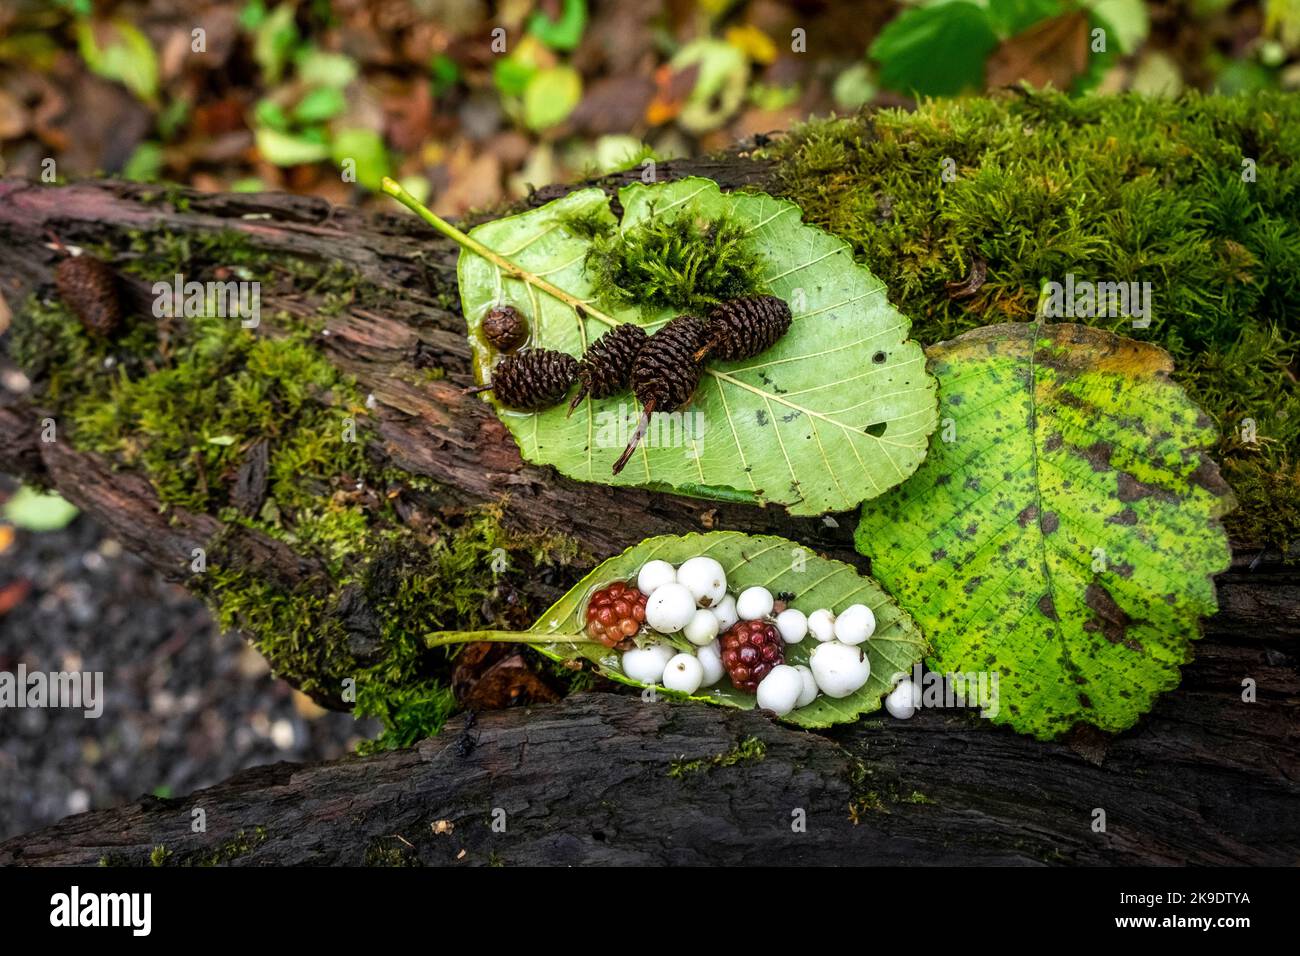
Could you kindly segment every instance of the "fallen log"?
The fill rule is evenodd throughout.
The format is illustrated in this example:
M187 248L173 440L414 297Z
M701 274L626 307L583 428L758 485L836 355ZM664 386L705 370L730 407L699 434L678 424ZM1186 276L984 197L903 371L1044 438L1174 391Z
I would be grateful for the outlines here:
M577 695L554 705L490 712L409 749L317 766L258 768L202 793L82 815L0 846L0 863L145 863L159 846L155 862L310 863L844 862L989 863L1296 863L1300 840L1296 756L1300 574L1242 542L1233 569L1219 578L1221 613L1210 621L1181 685L1133 730L1115 738L1081 735L1050 746L990 728L970 714L937 709L904 723L876 717L822 734L799 733L750 714L604 694ZM424 480L392 491L413 548L425 514L502 504L512 533L563 532L579 547L578 569L651 535L714 527L783 535L869 571L852 547L852 516L797 520L779 511L576 482L525 462L488 406L461 393L472 381L462 319L454 313L454 248L408 215L364 215L293 195L214 195L105 181L56 187L6 181L0 185L0 284L11 304L48 290L56 258L47 237L99 249L120 268L155 253L140 235L235 236L267 259L341 264L364 289L328 312L314 342L332 367L354 379L367 401L363 442L377 466ZM384 658L380 624L390 611L366 588L340 586L340 572L326 554L241 522L219 509L195 510L166 503L141 471L71 441L42 441L43 399L29 396L0 405L0 448L4 469L46 483L91 514L162 572L205 589L189 570L193 551L219 545L224 562L285 592L320 600L324 621L341 621L348 666L279 673L331 706L347 706L336 686L338 676ZM321 310L328 293L290 281L263 292L264 335L276 335ZM661 176L704 174L729 187L765 183L770 168L735 153L719 161L661 166ZM529 582L524 604L535 609L564 590L565 574ZM138 310L147 306L149 284L131 275L126 286ZM192 810L207 813L207 832L191 832ZM492 830L496 809L504 810L505 832ZM1247 679L1257 688L1253 703L1242 698Z

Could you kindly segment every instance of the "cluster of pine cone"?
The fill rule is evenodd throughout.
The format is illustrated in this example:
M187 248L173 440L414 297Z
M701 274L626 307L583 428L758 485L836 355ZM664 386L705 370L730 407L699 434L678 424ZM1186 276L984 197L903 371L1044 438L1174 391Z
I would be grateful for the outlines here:
M703 362L710 357L731 361L754 357L773 345L788 330L793 316L786 302L774 295L757 295L730 300L714 308L706 320L687 315L676 317L650 337L637 324L621 323L595 341L580 360L563 352L541 348L528 349L506 355L494 368L491 382L470 390L475 392L491 390L502 405L523 410L535 410L558 404L576 381L581 384L569 407L570 414L586 397L607 398L629 386L642 407L641 422L624 452L612 468L619 473L641 441L654 411L675 411L691 399L703 373ZM512 307L494 308L482 322L485 337L503 351L510 351L526 338L524 319Z

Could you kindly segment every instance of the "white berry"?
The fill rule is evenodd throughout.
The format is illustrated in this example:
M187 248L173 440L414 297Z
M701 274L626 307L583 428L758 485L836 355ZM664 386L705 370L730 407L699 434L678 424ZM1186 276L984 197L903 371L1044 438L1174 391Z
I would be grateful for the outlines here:
M808 616L807 622L809 631L818 642L827 642L834 638L835 617L828 609L818 609Z
M642 567L637 578L638 589L645 595L650 596L660 587L668 583L672 583L677 580L676 571L670 563L662 560L652 560Z
M891 715L899 719L909 719L922 704L922 691L911 679L902 679L885 699L885 707Z
M697 650L697 658L703 669L703 677L701 686L709 687L719 682L725 674L725 669L721 660L720 642L715 640L710 644Z
M773 711L779 716L784 716L795 708L803 689L802 678L794 667L782 664L775 666L759 684L756 692L758 707Z
M674 582L661 585L647 599L645 615L647 624L655 630L666 634L681 631L690 622L696 611L695 602L687 587Z
M836 618L834 624L834 637L842 643L853 645L861 644L873 634L876 626L875 617L870 608L862 604L855 604L842 611Z
M802 708L813 702L816 698L819 692L813 673L807 665L795 665L795 669L799 672L802 682L802 690L796 703L796 708Z
M717 606L711 609L719 623L719 633L724 633L737 623L739 619L736 608L736 598L728 593Z
M677 653L672 646L665 643L654 643L640 648L635 648L624 653L621 659L621 664L624 674L631 679L644 684L658 684L663 677L668 663Z
M700 687L704 677L704 668L694 655L679 652L667 662L662 678L662 683L665 688L693 695Z
M702 608L695 611L691 619L684 628L684 635L692 644L701 647L709 645L717 636L719 632L718 619L711 609Z
M698 556L689 559L680 566L677 573L677 581L689 589L701 607L710 608L720 602L726 594L726 574L721 564L711 557Z
M860 647L847 645L835 640L818 645L810 655L809 664L819 689L828 696L837 699L847 697L865 685L870 675L870 664L865 650Z
M765 587L758 586L748 588L741 592L736 601L736 608L739 618L746 621L763 619L772 612L774 605L774 600L772 595Z
M808 619L802 612L793 608L788 608L776 616L775 624L785 644L798 644L804 639L808 630Z

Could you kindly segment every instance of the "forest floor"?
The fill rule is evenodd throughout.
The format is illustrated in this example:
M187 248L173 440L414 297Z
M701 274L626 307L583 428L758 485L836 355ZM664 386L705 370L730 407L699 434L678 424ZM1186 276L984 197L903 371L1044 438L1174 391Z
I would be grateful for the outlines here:
M83 515L60 531L36 533L19 530L0 554L0 671L63 671L104 672L105 703L99 719L85 719L80 710L0 709L0 840L87 810L114 806L150 793L160 796L181 795L216 783L241 769L282 760L301 762L331 759L353 750L358 740L376 734L378 724L323 710L271 674L263 658L236 634L220 632L206 608L180 586L164 581Z

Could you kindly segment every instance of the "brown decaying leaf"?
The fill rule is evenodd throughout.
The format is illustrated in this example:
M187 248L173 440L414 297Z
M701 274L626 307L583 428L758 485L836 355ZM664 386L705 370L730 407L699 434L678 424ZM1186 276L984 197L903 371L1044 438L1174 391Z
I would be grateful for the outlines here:
M1059 90L1069 90L1075 79L1087 69L1089 53L1088 44L1088 18L1086 12L1077 10L1041 21L1021 33L1007 39L994 51L987 63L987 85L991 88L998 88L1024 81L1036 87L1052 86Z

